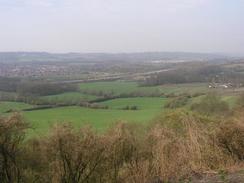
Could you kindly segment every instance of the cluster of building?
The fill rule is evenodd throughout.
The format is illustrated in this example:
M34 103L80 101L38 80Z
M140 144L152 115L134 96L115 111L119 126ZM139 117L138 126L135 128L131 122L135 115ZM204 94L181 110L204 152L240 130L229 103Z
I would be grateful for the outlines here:
M56 75L68 75L74 73L77 68L68 67L64 65L54 65L46 64L48 65L24 64L19 65L17 64L1 64L0 71L0 76L7 77L42 77Z
M218 88L222 89L237 88L242 87L242 83L210 83L208 87L211 88Z

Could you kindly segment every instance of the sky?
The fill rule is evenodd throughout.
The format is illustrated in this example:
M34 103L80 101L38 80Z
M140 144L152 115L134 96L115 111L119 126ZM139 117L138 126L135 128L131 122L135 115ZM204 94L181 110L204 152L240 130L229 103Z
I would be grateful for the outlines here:
M244 54L244 0L0 0L0 51L36 51L59 52L134 52L157 51L209 52L234 53Z

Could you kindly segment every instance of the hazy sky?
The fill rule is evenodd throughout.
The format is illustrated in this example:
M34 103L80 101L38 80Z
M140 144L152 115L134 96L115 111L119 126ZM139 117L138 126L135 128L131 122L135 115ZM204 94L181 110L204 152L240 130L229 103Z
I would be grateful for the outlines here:
M244 53L244 0L0 0L0 51L39 51L62 52L122 52L145 51L182 51L205 52L229 52Z

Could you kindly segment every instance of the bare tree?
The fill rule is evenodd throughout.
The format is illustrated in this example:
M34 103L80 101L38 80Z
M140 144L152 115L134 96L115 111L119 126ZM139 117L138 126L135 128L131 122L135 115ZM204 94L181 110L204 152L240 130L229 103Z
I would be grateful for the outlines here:
M0 178L1 182L6 183L18 183L22 181L20 158L22 150L22 145L27 127L28 127L26 123L22 120L21 116L17 114L14 115L8 118L1 118L0 121Z

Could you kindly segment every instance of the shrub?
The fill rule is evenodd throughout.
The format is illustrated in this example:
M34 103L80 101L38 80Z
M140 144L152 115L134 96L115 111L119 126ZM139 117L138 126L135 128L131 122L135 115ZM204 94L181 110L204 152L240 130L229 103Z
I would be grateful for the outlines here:
M224 150L225 152L234 157L234 158L240 160L238 161L244 160L244 126L243 122L239 121L235 121L233 122L229 122L222 124L221 125L217 131L216 137L219 144Z
M84 128L80 131L75 131L74 128L67 124L54 126L51 132L50 136L42 142L43 148L43 152L45 159L43 160L48 166L46 173L48 175L45 177L50 177L52 182L98 182L99 180L106 170L102 167L105 162L106 158L105 156L106 144L103 140L103 138L100 138L88 128Z
M244 93L242 93L239 97L237 101L238 106L240 107L244 107Z
M219 96L215 93L210 93L203 97L202 100L198 103L192 104L191 109L200 113L208 116L211 115L224 115L228 114L229 110L229 106L226 102L221 100L220 96Z
M22 146L24 141L25 131L28 127L27 123L25 123L20 115L16 114L13 115L13 116L5 118L0 118L0 178L1 182L21 182L23 178L23 166L21 162L23 157L23 150Z
M189 97L185 96L179 96L181 97L177 97L172 99L168 102L166 103L164 107L167 108L173 109L182 107L186 105L189 99Z
M167 182L176 182L188 180L194 174L209 171L215 171L225 169L229 166L235 165L235 161L239 163L243 161L243 143L244 129L242 121L226 122L219 125L213 125L209 122L210 118L201 116L200 114L178 109L164 113L155 119L155 123L148 128L143 128L135 124L119 123L103 133L97 133L87 126L79 130L66 123L54 125L48 135L24 141L25 130L28 127L21 117L15 114L12 118L0 118L0 180L3 182L29 182L46 183L50 182L55 183L62 182L93 183L115 183L126 182L130 183Z

